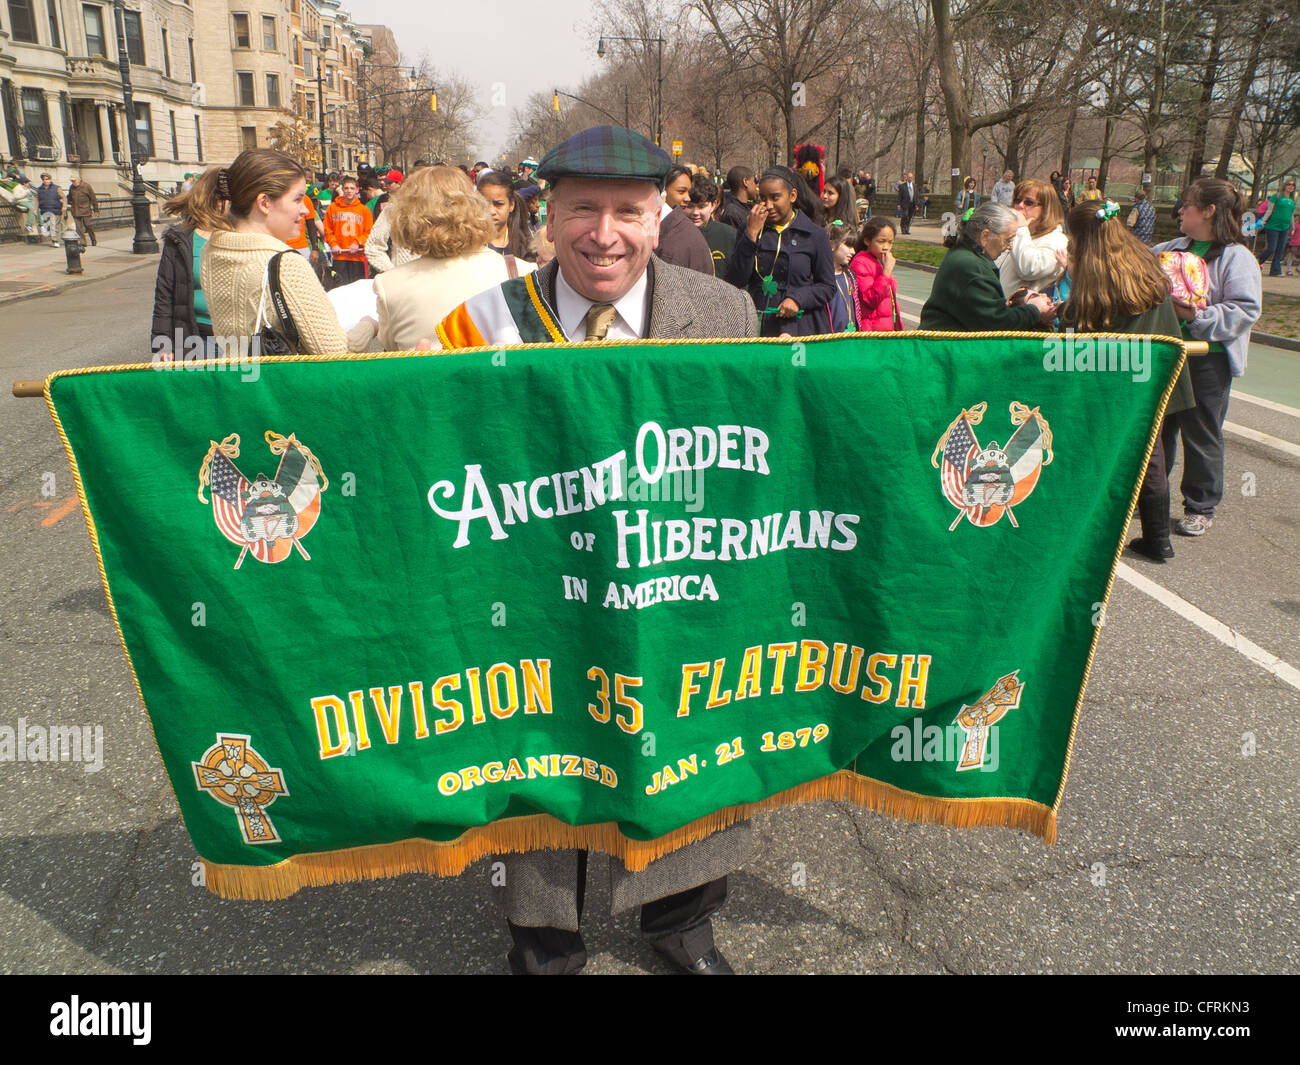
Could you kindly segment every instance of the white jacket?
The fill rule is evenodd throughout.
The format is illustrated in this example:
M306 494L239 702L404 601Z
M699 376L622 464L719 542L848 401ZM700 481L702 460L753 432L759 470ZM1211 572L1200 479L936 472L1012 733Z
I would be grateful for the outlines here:
M1028 227L1022 226L1016 232L1008 250L1001 258L999 269L1000 279L1004 292L1008 297L1020 288L1027 287L1037 291L1046 290L1064 271L1056 257L1056 252L1065 252L1069 242L1059 226L1037 237L1030 236Z

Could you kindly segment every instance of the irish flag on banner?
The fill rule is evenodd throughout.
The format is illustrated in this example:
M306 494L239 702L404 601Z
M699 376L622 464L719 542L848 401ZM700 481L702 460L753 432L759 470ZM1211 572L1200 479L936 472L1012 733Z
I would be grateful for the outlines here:
M304 886L420 870L453 875L485 853L574 846L608 850L633 868L761 810L822 799L847 799L887 814L960 826L1012 826L1055 838L1076 722L1097 640L1093 605L1106 599L1153 435L1184 354L1180 341L1142 337L1142 372L1064 372L1041 336L885 334L807 340L551 345L434 354L265 359L253 380L217 362L75 370L52 376L45 391L73 466L115 620L178 803L213 890L230 897L279 898Z

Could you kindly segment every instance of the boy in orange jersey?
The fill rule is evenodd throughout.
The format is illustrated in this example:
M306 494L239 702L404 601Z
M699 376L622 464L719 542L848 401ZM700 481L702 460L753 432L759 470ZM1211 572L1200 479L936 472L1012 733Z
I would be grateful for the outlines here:
M338 195L324 214L325 236L334 257L335 285L344 285L368 276L364 248L373 224L371 213L358 199L358 183L351 176L343 178Z

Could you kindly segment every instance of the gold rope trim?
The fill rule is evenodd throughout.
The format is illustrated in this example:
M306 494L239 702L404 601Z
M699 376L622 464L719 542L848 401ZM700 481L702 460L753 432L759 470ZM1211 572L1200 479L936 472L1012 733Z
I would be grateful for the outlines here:
M989 332L949 332L915 330L899 332L869 332L826 334L785 339L779 337L670 339L619 339L596 342L571 342L547 344L488 345L460 348L448 348L438 351L406 349L401 351L307 355L261 356L250 361L265 365L306 362L368 361L389 358L439 358L452 354L563 348L576 349L609 348L619 346L691 346L712 344L729 345L763 344L787 347L794 343L816 340L870 339L885 341L920 338L970 340L1002 338L1047 340L1056 334L1024 331ZM48 401L50 382L60 377L139 370L178 373L197 370L209 366L229 366L232 361L223 357L184 363L186 370L160 371L160 365L153 362L72 368L57 371L46 377L46 396ZM1145 339L1185 347L1186 342L1179 338L1150 334L1101 333L1073 333L1074 338Z
M1188 357L1186 344L1182 339L1149 334L1132 334L1136 338L1176 345L1180 348L1180 357L1162 396L1148 439L1145 453L1133 489L1117 547L1113 557L1102 603L1102 616L1103 620L1113 589L1118 565L1125 547L1128 530L1137 504L1141 486L1157 438L1161 430L1167 405ZM1065 759L1056 797L1051 808L1054 818L1058 812L1063 801L1079 720L1097 648L1104 626L1097 625L1090 645L1083 675L1072 718Z
M102 557L98 532L92 516L75 453L51 397L51 384L53 379L70 371L59 371L45 379L44 398L68 458L75 485L90 538L98 572L104 589L114 627L124 652L136 691L142 705L146 710L146 719L160 763L166 765L150 713L123 633ZM177 802L178 813L185 828L184 814L169 773L167 775L168 783ZM93 372L93 367L86 370L73 372ZM212 442L212 447L219 447L216 442Z
M544 306L537 291L534 281L535 273L529 273L524 278L525 286L533 306L547 331L555 342L562 342L568 340L553 320Z
M302 888L420 873L447 876L459 875L470 864L486 856L546 849L587 849L612 854L635 873L667 854L762 812L818 801L849 801L892 818L941 824L952 827L1004 827L1031 832L1052 846L1056 837L1056 812L1041 803L1019 798L942 798L920 795L846 770L791 788L759 802L727 807L649 842L626 838L614 823L572 827L545 814L513 818L470 829L454 841L438 842L419 839L296 856L271 866L224 865L203 860L206 887L222 898L254 900L282 900Z

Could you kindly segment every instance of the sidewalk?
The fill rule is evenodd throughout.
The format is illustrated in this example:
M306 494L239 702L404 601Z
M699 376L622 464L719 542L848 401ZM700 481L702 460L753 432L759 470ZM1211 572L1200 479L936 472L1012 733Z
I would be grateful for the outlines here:
M55 248L48 243L33 245L22 243L0 244L0 304L33 297L48 295L146 267L157 270L158 255L135 255L131 253L134 231L132 227L120 227L98 233L99 246L88 247L81 257L83 273L70 275L66 272L67 262L62 246ZM156 227L154 236L161 236Z

